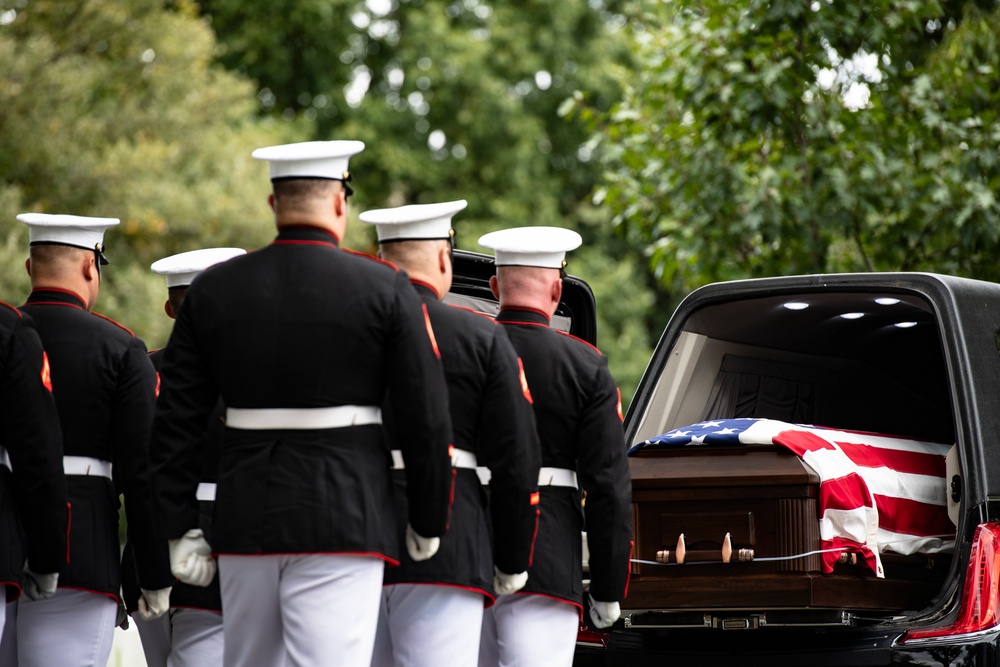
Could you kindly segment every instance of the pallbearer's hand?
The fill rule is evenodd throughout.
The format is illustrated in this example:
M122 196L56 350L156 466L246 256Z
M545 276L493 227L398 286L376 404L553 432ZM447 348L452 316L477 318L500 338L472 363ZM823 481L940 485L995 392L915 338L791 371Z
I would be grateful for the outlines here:
M208 586L214 578L216 570L216 564L211 555L211 547L204 538L202 529L193 529L188 531L181 538L169 540L170 563L172 572L181 582L197 586Z
M590 617L592 622L595 627L601 629L610 627L616 622L621 615L619 602L606 602L596 601L588 592L590 611Z
M497 595L510 594L519 590L525 586L528 578L527 571L513 574L506 574L495 567L494 586L494 590Z
M26 561L23 569L24 579L24 589L27 596L32 600L36 601L46 599L50 597L56 592L59 573L40 574L32 571Z
M423 561L429 559L437 553L440 545L440 538L435 537L431 538L424 537L415 532L411 526L407 523L406 532L406 544L407 550L412 560L417 561Z
M168 587L163 589L151 590L141 589L141 595L138 604L139 614L143 620L152 620L166 613L169 609L169 598L172 587Z

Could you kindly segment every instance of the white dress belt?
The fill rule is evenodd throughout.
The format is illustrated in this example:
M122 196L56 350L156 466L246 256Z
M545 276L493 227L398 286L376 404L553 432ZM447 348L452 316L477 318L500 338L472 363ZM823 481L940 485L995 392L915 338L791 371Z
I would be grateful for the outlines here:
M382 423L381 410L379 406L366 406L347 405L343 406L316 408L292 408L250 409L226 408L226 425L232 428L244 430L309 430L339 428Z
M542 467L539 469L538 486L551 486L568 487L578 489L577 472L573 470L562 468Z
M90 457L72 456L64 456L63 461L64 475L97 476L112 479L112 462Z
M470 469L474 469L478 470L476 455L466 450L451 448L451 459L453 468ZM391 450L392 462L392 470L398 470L405 469L403 458L401 450Z
M539 468L538 482L538 486L555 486L566 487L578 489L577 473L573 470L560 468L546 467ZM480 466L475 469L483 485L488 485L491 480L491 471L489 468Z
M214 501L216 496L216 491L217 487L216 483L211 483L203 482L198 484L196 495L197 500L202 501Z
M0 466L7 466L8 470L12 470L12 465L10 461L9 456L5 448L0 447Z

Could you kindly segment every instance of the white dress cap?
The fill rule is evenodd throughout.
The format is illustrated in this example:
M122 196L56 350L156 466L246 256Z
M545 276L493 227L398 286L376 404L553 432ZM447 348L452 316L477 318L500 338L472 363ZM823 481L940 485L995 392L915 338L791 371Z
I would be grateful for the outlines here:
M564 267L565 253L580 246L582 242L581 236L575 231L556 227L536 226L507 229L486 234L479 239L479 244L494 250L496 266L524 266L559 269Z
M208 248L180 253L159 260L153 263L150 268L154 272L165 276L167 288L188 286L200 272L212 266L237 256L246 254L246 251L240 248Z
M363 151L365 146L364 142L351 140L335 140L333 141L312 141L274 146L256 149L252 153L252 158L269 161L270 180L285 178L316 178L342 180L347 176L350 157Z
M47 243L72 246L90 250L103 251L103 238L105 230L120 223L118 218L91 217L57 214L23 213L16 216L17 220L29 226L29 244L43 244Z
M359 215L362 222L376 225L379 242L411 240L424 240L449 239L452 235L452 217L467 206L466 199L447 202L417 205L409 205L392 208L368 210Z

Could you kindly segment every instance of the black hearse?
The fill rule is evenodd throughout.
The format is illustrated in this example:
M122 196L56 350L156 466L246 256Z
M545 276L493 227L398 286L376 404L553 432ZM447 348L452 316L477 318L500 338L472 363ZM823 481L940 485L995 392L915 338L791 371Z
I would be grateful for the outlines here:
M797 276L719 283L697 289L682 302L665 329L626 416L625 429L632 456L635 561L621 619L607 635L581 634L577 665L753 664L758 665L983 665L1000 663L1000 313L1000 285L933 274L886 273ZM705 423L754 419L913 441L943 451L925 502L948 520L921 548L909 550L882 544L878 572L848 547L832 566L820 551L831 542L823 527L824 480L799 456L777 443L668 447L642 446ZM464 253L457 265L456 297L487 311L496 308L484 284L493 269L488 257ZM593 297L583 281L569 279L565 306L554 323L595 343Z
M951 445L935 503L948 508L954 548L928 553L882 553L883 577L850 560L825 574L815 556L776 561L816 545L819 495L813 470L781 448L765 446L686 448L632 456L637 560L654 561L682 527L720 526L742 534L731 547L756 550L758 562L675 564L673 568L637 564L623 620L609 637L603 663L612 665L695 664L997 664L997 660L1000 499L1000 285L927 274L844 274L737 281L706 286L692 293L677 309L660 341L626 417L626 435L629 446L707 420L763 418L853 432L876 433ZM711 553L723 536L702 536L702 544L694 543Z

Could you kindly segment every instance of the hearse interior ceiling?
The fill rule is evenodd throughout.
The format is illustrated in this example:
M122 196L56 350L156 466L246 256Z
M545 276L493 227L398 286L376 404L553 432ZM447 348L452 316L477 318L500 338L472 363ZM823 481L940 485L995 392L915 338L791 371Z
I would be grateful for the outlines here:
M694 312L684 324L684 331L733 346L732 353L726 355L701 418L763 417L856 430L868 430L949 441L954 438L950 391L937 323L929 305L923 299L910 295L859 292L776 296L711 305Z

